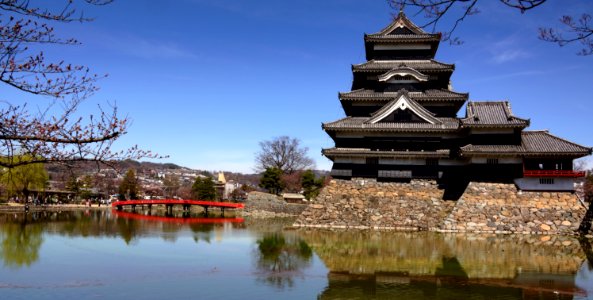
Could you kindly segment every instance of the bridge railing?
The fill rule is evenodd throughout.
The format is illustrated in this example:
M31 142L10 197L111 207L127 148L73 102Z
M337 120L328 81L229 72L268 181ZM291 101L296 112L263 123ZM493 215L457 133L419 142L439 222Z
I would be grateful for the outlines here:
M559 170L524 170L523 174L525 178L526 177L575 177L573 178L581 177L585 177L586 173L583 171L560 170Z

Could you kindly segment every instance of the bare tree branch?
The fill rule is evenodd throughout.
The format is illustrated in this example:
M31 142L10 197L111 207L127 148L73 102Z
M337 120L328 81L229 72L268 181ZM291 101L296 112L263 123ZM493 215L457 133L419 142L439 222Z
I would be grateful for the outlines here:
M453 35L458 26L469 16L478 14L480 11L477 6L479 0L386 0L393 8L402 10L406 7L411 7L416 10L416 15L421 14L429 20L420 27L425 28L430 28L433 32L437 31L437 26L445 15L453 15L455 20L449 28L441 32L443 41L447 41L453 44L462 44L461 40ZM576 54L581 55L589 55L593 54L593 27L590 14L584 13L576 22L572 16L562 16L560 20L563 30L546 27L539 28L539 39L546 41L556 43L561 47L574 42L580 42L583 48ZM502 4L510 8L519 10L521 14L539 7L549 0L497 0Z
M80 103L97 91L96 81L106 76L93 74L85 66L66 63L64 61L48 62L39 47L54 45L75 45L80 44L74 39L64 39L57 37L49 23L68 23L74 21L86 22L92 20L83 16L75 6L78 1L93 5L107 5L113 0L87 0L81 1L63 0L64 6L60 9L53 10L40 7L33 7L28 0L0 0L0 82L29 94L43 96L53 100L47 103L46 109L36 113L30 111L27 104L13 104L7 101L0 102L0 166L8 168L42 162L62 162L85 161L101 162L122 159L161 158L156 154L133 147L122 151L111 151L113 143L126 133L130 122L127 117L120 117L115 104L110 111L104 111L99 105L97 113L84 118L75 115ZM25 160L19 158L24 155L32 158Z
M313 160L307 156L308 147L300 147L300 140L286 136L281 136L269 141L264 141L260 142L261 151L256 154L256 169L258 172L262 172L267 168L276 168L287 174L291 174L296 171L306 169L312 167L314 164Z
M562 31L551 28L540 28L540 32L539 39L546 41L556 43L561 47L573 42L580 42L584 47L576 54L581 55L589 55L593 54L593 26L591 23L591 15L587 14L584 14L575 22L571 16L563 16L560 20L561 23L565 25L566 29L564 31L565 33L569 33L569 37L565 37Z

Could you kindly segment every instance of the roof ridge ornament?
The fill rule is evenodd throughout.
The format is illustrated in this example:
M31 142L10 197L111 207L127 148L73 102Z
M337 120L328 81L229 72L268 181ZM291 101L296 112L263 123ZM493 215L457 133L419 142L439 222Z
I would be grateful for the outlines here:
M512 112L511 106L509 102L509 101L503 101L503 102L505 106L505 113L507 113L507 120L512 121L515 117Z
M418 26L411 21L406 15L403 10L403 7L400 7L400 11L394 19L389 25L378 32L371 35L382 35L384 36L391 35L394 30L398 28L405 28L409 29L413 33L419 35L428 35L428 33Z

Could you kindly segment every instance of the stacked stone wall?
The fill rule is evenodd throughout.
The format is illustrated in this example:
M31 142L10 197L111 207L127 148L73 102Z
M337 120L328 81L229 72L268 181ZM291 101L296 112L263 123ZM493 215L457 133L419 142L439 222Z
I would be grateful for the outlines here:
M572 234L576 232L586 212L586 208L579 200L575 194L566 192L526 192L518 191L514 185L510 184L470 183L470 184L450 215L444 222L442 229L456 231L512 233L510 232L543 234L551 232L561 234Z
M282 198L272 194L257 192L252 192L248 194L242 214L257 217L275 217L296 216L300 215L307 206L302 204L294 204L285 202Z
M586 212L586 208L579 200L575 194L564 192L521 192L512 184L480 183L471 182L462 197L458 201L442 200L444 191L440 189L435 181L427 180L413 180L409 183L381 183L367 179L354 179L349 181L345 180L333 180L325 187L317 198L303 212L293 225L300 227L353 228L393 229L411 231L425 230L447 232L510 233L559 234L575 234Z

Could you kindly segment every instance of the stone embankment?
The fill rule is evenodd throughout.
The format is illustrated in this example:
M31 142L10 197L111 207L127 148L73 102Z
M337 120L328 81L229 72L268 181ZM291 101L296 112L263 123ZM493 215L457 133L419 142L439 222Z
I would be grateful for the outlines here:
M350 181L340 180L333 180L297 219L294 225L299 227L392 229L411 231L421 231L495 233L566 234L575 234L587 210L575 194L563 192L519 192L513 184L470 183L462 197L456 201L442 200L444 191L438 187L435 181L425 180L413 180L409 183L379 183L373 180L363 179L355 179Z
M37 211L62 211L77 210L100 209L109 209L111 205L103 205L99 206L95 204L90 207L86 205L73 204L39 205L29 204L28 211L34 212ZM0 212L25 212L25 205L21 204L7 203L9 204L0 204Z
M301 204L286 203L282 198L272 194L257 192L250 192L245 203L245 207L242 211L242 215L257 217L280 217L299 216L308 206Z

